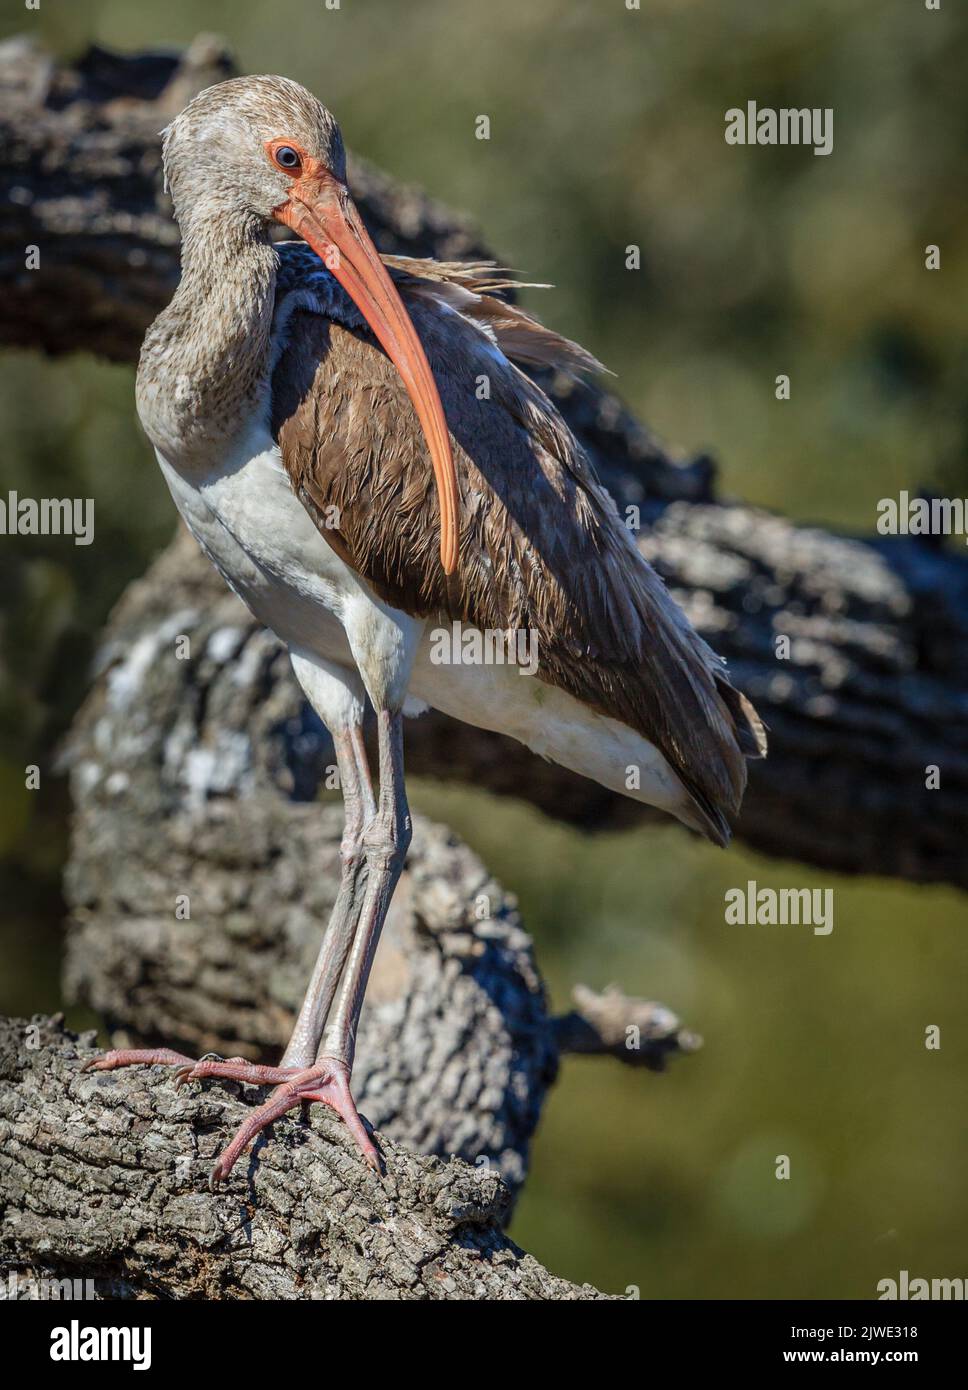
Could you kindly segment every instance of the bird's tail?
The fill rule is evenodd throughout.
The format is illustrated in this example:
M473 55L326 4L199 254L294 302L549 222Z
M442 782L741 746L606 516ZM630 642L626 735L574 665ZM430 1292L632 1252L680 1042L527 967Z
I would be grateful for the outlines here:
M724 674L717 681L717 691L730 715L739 748L746 758L751 760L765 757L767 753L767 728L748 698L731 684Z

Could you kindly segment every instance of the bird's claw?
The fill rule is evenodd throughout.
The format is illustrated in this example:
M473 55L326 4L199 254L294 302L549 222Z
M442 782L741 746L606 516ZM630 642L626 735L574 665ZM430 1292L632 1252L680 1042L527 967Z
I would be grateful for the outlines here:
M294 1070L277 1084L271 1096L246 1119L216 1161L209 1179L210 1190L214 1192L228 1176L241 1154L264 1129L296 1106L311 1102L323 1103L335 1111L343 1121L368 1166L378 1173L381 1172L379 1155L359 1114L349 1086L349 1067L339 1059L323 1057L311 1067L301 1070Z
M250 1084L275 1086L272 1095L251 1112L217 1160L210 1174L209 1188L214 1193L228 1176L241 1153L267 1126L297 1106L314 1102L325 1104L340 1116L369 1166L380 1173L379 1156L358 1111L350 1089L350 1067L339 1057L322 1057L309 1067L271 1067L250 1062L240 1057L221 1059L209 1054L198 1061L163 1047L162 1049L115 1049L89 1059L81 1067L82 1072L109 1071L132 1064L173 1066L175 1086L180 1089L191 1081L212 1077L239 1081Z

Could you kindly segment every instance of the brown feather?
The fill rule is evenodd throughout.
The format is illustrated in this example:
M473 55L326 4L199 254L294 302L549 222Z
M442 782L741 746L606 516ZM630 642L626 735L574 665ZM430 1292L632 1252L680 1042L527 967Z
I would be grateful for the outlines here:
M366 332L350 330L318 314L296 311L273 379L273 427L294 489L334 549L387 603L410 614L462 622L483 629L533 629L538 633L538 677L631 727L660 749L692 795L712 838L722 843L729 836L723 813L736 812L745 786L745 757L764 752L763 729L748 702L730 686L721 663L700 639L637 550L572 434L541 389L503 355L508 337L525 359L559 366L595 360L510 306L483 293L484 275L494 269L408 262L394 265L400 289L433 368L450 428L462 498L459 570L448 579L438 565L438 504L426 446L408 395L391 363ZM490 382L490 399L478 399L480 378ZM455 301L454 294L473 296L473 311ZM339 526L324 524L335 506Z
M531 315L516 306L494 296L507 289L550 288L547 284L520 281L509 271L490 262L460 263L384 255L383 259L405 298L420 297L452 308L477 325L511 360L570 373L611 373L586 349L548 328Z

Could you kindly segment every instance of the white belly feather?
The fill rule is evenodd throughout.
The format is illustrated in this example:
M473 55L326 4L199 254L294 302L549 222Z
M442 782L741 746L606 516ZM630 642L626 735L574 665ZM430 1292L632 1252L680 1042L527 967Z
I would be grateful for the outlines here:
M179 512L213 563L257 618L291 647L351 669L364 665L359 656L365 647L396 642L414 648L407 712L412 712L415 700L476 726L509 735L542 756L624 795L659 807L694 825L690 798L662 754L632 728L598 714L566 693L510 665L435 664L431 659L433 622L424 624L380 602L321 536L292 490L271 435L260 425L243 437L234 452L209 474L182 473L158 453L159 462Z

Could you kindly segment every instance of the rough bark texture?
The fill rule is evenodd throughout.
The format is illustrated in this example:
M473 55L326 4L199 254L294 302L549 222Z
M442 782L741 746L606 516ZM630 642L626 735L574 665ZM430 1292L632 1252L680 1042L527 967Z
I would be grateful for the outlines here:
M170 1074L160 1068L109 1074L82 1074L79 1063L92 1053L91 1040L66 1033L57 1020L0 1020L0 1273L5 1277L92 1279L97 1296L113 1298L394 1299L597 1299L605 1295L556 1277L513 1244L501 1230L511 1196L493 1167L419 1156L384 1137L385 1175L367 1169L340 1124L315 1107L307 1124L295 1119L277 1124L270 1139L219 1195L209 1193L205 1180L214 1155L246 1113L240 1088L225 1086L194 1094L176 1089Z
M744 507L716 502L710 460L676 461L612 397L597 389L549 385L620 505L641 508L641 545L702 631L729 660L735 681L750 694L771 728L771 757L755 769L737 833L757 849L835 870L968 884L968 719L968 564L963 556L914 539L879 541L835 536ZM177 276L177 233L160 187L159 128L196 90L230 71L232 62L218 41L202 37L181 57L151 54L126 59L94 49L74 68L62 69L21 41L0 46L0 263L6 291L0 304L0 342L61 353L81 349L132 362L147 323L169 297ZM591 827L628 823L643 815L634 804L532 758L503 740L435 716L411 728L409 766L531 799L549 813ZM465 221L355 159L350 180L369 226L384 250L457 257L484 250ZM220 582L200 559L184 560L197 571L200 605L216 603ZM42 247L41 271L23 270L26 245ZM940 789L925 789L925 767L940 768ZM777 660L775 641L789 636L790 657Z

